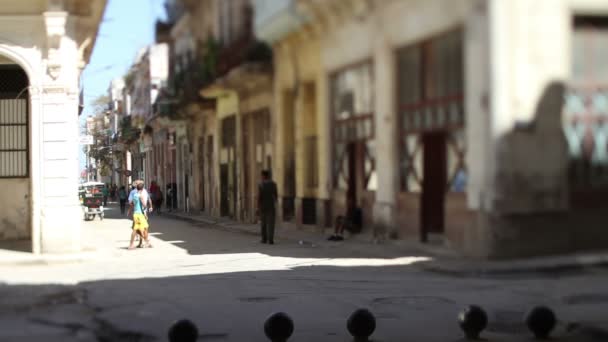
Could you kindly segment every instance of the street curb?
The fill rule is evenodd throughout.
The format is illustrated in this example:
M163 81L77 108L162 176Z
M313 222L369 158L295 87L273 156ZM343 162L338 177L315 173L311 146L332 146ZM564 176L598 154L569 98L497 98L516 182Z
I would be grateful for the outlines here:
M544 273L569 272L582 271L591 268L608 266L608 255L597 255L595 256L573 256L567 261L564 257L552 259L550 258L536 259L525 261L520 260L514 261L479 262L475 261L465 262L461 261L439 260L417 263L416 267L429 272L453 276L472 276L495 275L512 275L521 274Z
M569 255L571 256L543 257L539 258L498 261L486 261L468 260L455 257L441 258L445 255L416 247L412 247L415 251L437 257L433 260L414 264L418 269L429 272L457 277L474 276L493 276L523 274L580 271L590 268L608 266L608 253ZM258 232L227 225L223 222L200 218L196 219L182 215L165 212L162 216L187 222L197 226L204 224L209 228L237 233L258 236ZM279 238L289 241L296 241L299 239L283 235L278 235Z

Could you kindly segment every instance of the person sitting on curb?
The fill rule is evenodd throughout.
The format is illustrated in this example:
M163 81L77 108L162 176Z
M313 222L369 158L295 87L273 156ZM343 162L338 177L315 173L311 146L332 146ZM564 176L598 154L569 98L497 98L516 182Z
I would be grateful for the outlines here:
M343 233L345 229L352 233L357 233L361 231L362 227L362 212L360 208L356 207L353 200L349 199L347 208L347 212L345 216L337 216L334 229L334 234L327 239L329 241L340 241L344 240Z

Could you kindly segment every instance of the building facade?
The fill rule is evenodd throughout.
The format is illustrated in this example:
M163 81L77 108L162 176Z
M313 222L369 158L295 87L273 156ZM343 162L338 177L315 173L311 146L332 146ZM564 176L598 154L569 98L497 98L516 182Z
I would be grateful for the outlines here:
M602 71L606 64L594 58L583 59L585 54L599 55L606 32L606 5L603 1L563 0L527 1L523 0L433 1L303 0L278 3L261 0L256 2L258 36L274 45L274 96L278 160L275 168L284 205L283 215L290 214L289 199L295 198L295 217L303 223L316 206L315 221L327 226L352 203L363 210L364 231L378 239L399 238L442 243L470 256L486 258L510 257L573 251L606 246L608 236L599 228L605 219L595 200L605 192L604 141L599 117L605 113ZM304 168L316 163L316 173ZM316 136L317 154L311 145ZM313 197L317 205L305 203Z
M276 160L273 169L280 193L280 216L283 223L292 222L298 225L317 225L322 228L331 226L331 182L328 170L330 154L326 147L330 146L328 126L323 122L324 107L327 103L327 84L321 60L321 49L319 37L310 33L310 20L299 12L294 1L285 1L279 6L274 1L255 1L256 16L255 23L257 36L272 45L274 66L273 103L274 141Z
M0 70L2 82L0 106L0 136L14 136L10 142L4 141L0 147L0 185L5 190L0 202L3 208L0 226L0 239L31 239L33 253L46 253L75 252L81 250L81 211L78 199L78 120L80 100L80 75L90 56L106 2L102 0L69 2L35 1L5 3L0 10Z
M262 169L272 170L273 159L271 110L273 106L272 93L271 53L266 45L256 40L253 30L253 8L249 1L241 0L232 2L216 2L215 19L216 33L215 40L220 43L216 51L207 51L207 55L214 54L217 62L213 69L212 76L200 88L200 94L203 98L215 101L214 116L209 123L213 125L208 127L213 138L208 138L212 148L216 154L207 163L215 169L206 182L213 189L215 198L213 211L220 216L228 217L247 222L255 222L256 214L257 187Z

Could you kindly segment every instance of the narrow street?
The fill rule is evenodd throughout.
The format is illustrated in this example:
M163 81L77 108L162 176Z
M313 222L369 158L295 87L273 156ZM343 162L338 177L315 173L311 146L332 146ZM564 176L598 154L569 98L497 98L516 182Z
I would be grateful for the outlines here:
M484 335L491 341L521 341L529 336L521 321L524 313L534 305L545 304L555 308L561 323L556 331L557 341L605 341L606 335L588 333L586 328L573 328L605 323L608 297L604 284L608 281L608 272L602 269L566 274L532 274L515 277L478 278L474 277L451 277L423 271L416 266L424 260L408 253L390 258L369 258L367 251L355 254L343 246L349 244L301 245L296 241L280 241L274 246L260 244L256 236L223 231L160 217L152 217L153 249L127 250L130 224L112 205L104 221L97 220L85 223L87 245L97 248L98 257L86 262L15 267L0 265L0 282L8 284L0 286L0 341L166 341L168 328L176 319L189 318L198 325L201 341L265 341L262 324L269 314L279 311L289 312L295 323L295 333L290 341L349 341L345 319L358 307L368 307L378 319L374 341L455 341L463 337L456 322L457 312L466 305L475 303L487 309L490 322ZM369 251L383 246L370 246Z

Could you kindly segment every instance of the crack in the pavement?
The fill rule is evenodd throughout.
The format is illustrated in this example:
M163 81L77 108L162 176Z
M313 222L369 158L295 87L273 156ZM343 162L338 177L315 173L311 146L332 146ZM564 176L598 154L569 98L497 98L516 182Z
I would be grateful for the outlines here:
M99 342L142 342L153 341L156 339L154 337L143 333L124 330L122 330L117 327L110 322L95 316L95 321L98 325L94 332Z
M90 329L83 324L79 323L72 323L68 322L64 323L55 322L47 319L37 318L30 318L29 321L41 325L52 327L65 329L69 330L71 334L75 334L81 330L88 330Z
M92 333L99 342L143 342L154 341L155 337L139 332L121 329L106 319L98 316L106 310L101 307L97 307L89 303L88 292L86 288L77 288L72 290L67 290L59 292L43 297L43 299L24 309L29 312L38 309L76 304L81 305L91 313L92 325L88 326L79 322L56 322L48 319L32 317L28 321L38 324L51 327L65 329L72 335L76 335L84 331Z

